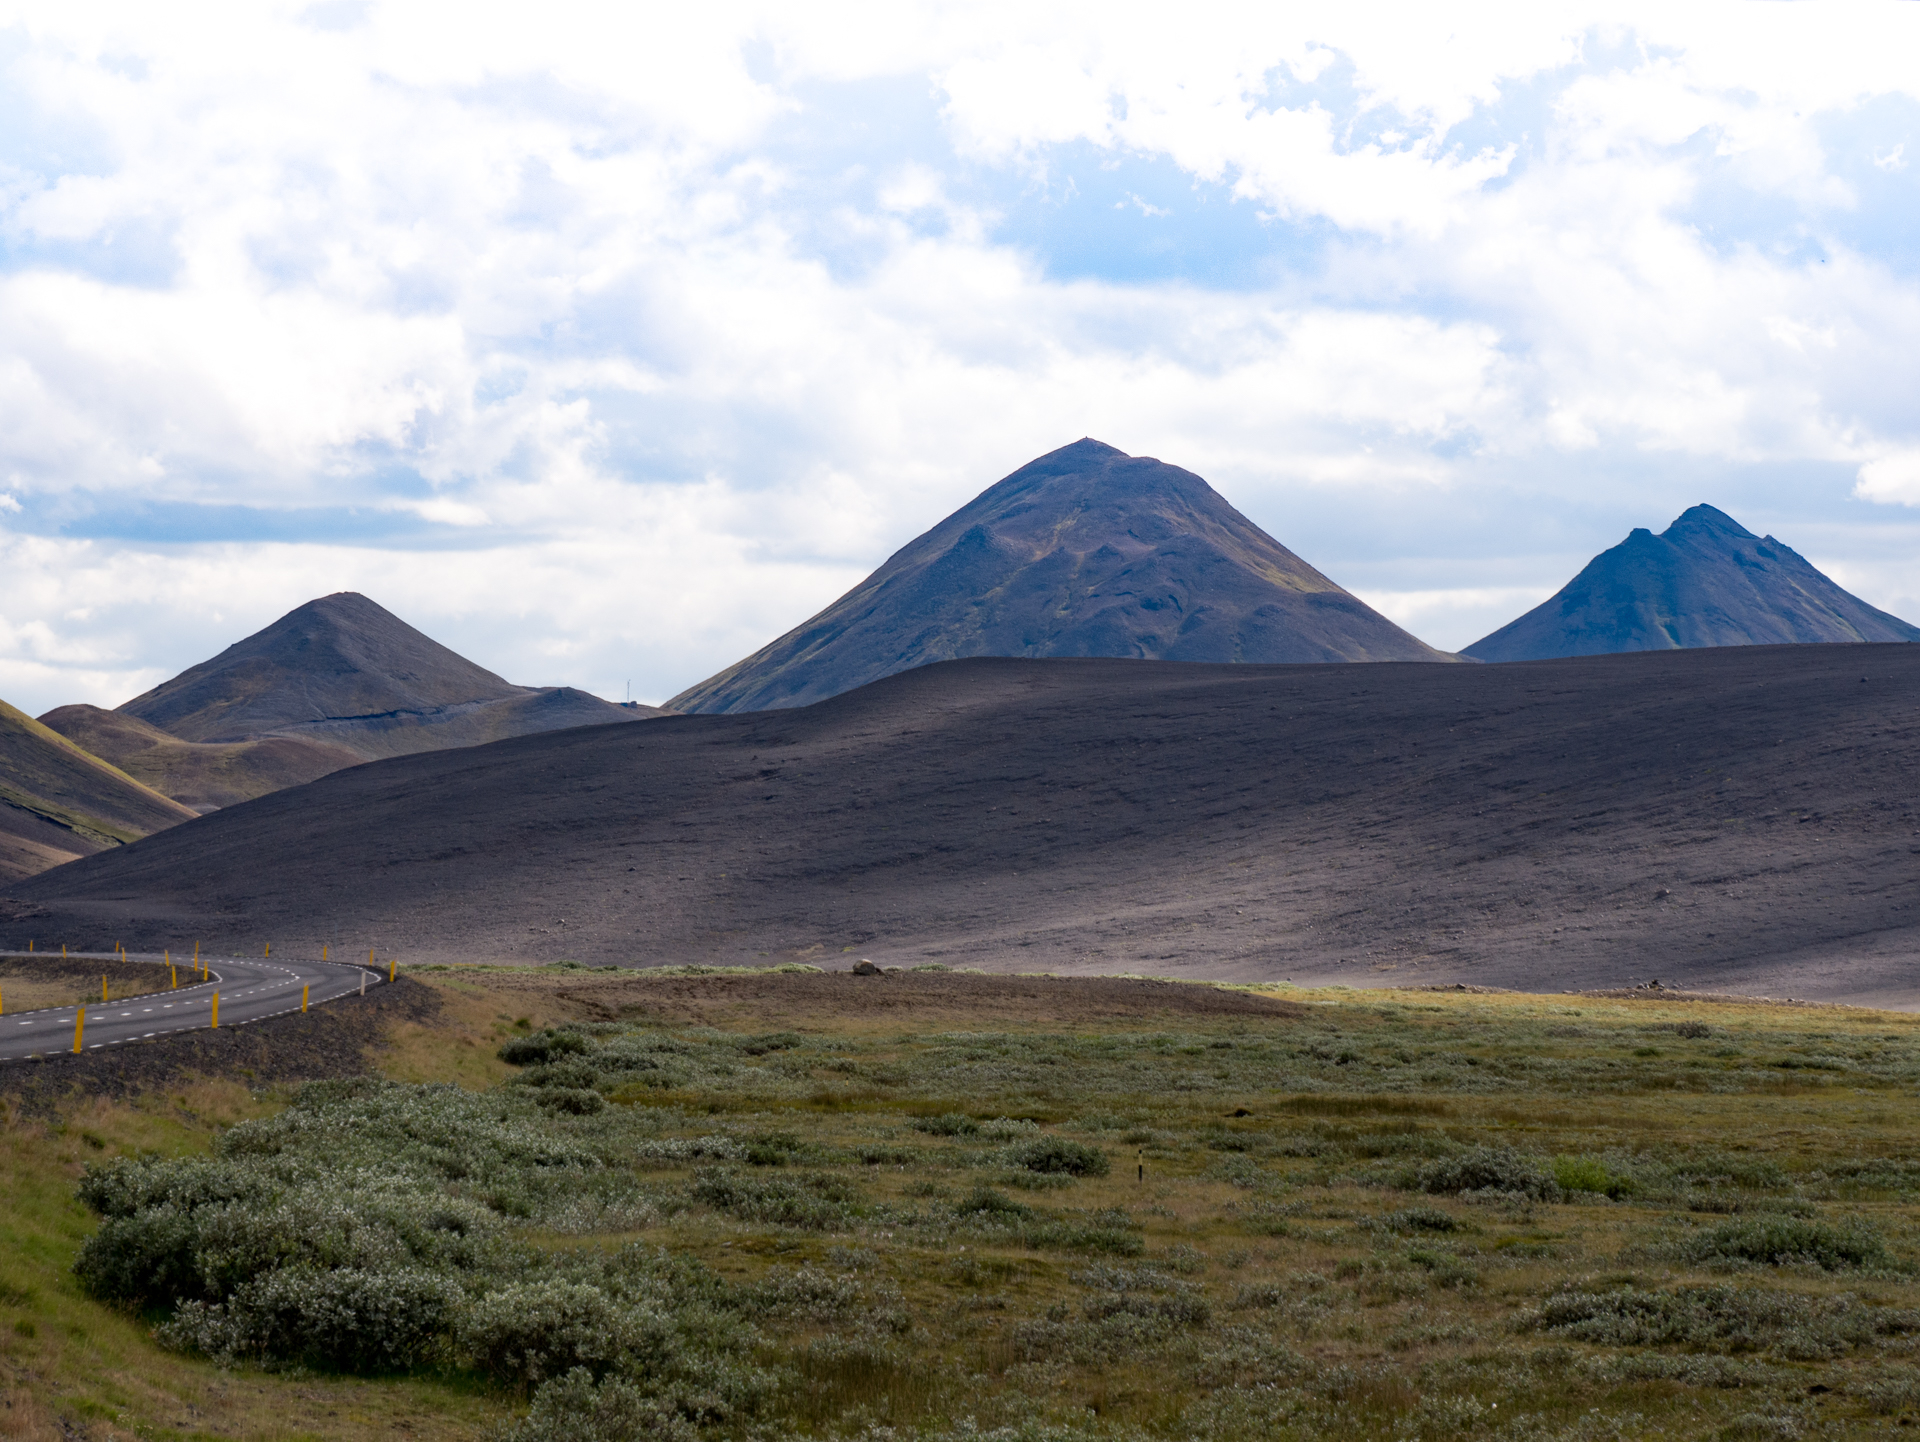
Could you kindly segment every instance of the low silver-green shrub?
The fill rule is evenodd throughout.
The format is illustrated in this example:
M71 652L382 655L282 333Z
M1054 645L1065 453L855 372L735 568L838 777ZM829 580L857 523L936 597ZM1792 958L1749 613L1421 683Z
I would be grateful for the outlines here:
M1459 1221L1447 1212L1433 1206L1418 1206L1399 1210L1377 1217L1360 1219L1359 1226L1364 1230L1378 1230L1404 1235L1451 1233L1462 1229Z
M1064 1138L1048 1136L1012 1148L1007 1154L1007 1160L1013 1165L1036 1173L1081 1176L1107 1176L1110 1171L1110 1161L1105 1151Z
M276 1190L273 1180L247 1168L201 1158L177 1159L140 1158L118 1160L107 1164L89 1163L77 1190L77 1199L102 1217L129 1217L144 1209L165 1204L188 1210L215 1202L255 1200Z
M511 1038L500 1047L498 1053L500 1059L512 1065L525 1066L547 1062L558 1056L570 1053L582 1053L588 1050L590 1045L587 1038L574 1031L546 1029L526 1036Z
M916 1118L912 1123L913 1128L929 1135L944 1136L969 1136L977 1134L980 1130L979 1123L971 1117L957 1113L947 1113L936 1116Z
M1871 1305L1852 1295L1826 1296L1711 1285L1662 1291L1630 1288L1595 1292L1571 1289L1555 1293L1516 1324L1585 1342L1611 1346L1683 1346L1732 1353L1772 1350L1792 1360L1817 1360L1836 1356L1884 1337L1920 1331L1920 1312Z
M386 1370L410 1367L437 1352L461 1299L460 1288L448 1276L419 1269L386 1271L293 1269L269 1272L245 1284L220 1303L186 1302L157 1334L169 1344L217 1357L246 1358L261 1361L297 1361L346 1370Z
M699 1435L693 1423L674 1414L669 1406L620 1377L597 1379L591 1370L582 1366L542 1386L535 1394L528 1414L517 1422L502 1427L493 1434L494 1442L691 1442Z
M551 1111L575 1115L592 1115L604 1110L609 1104L600 1092L589 1087L548 1086L535 1089L532 1094L539 1105Z
M674 1162L700 1160L741 1161L746 1159L747 1145L738 1139L721 1134L690 1138L653 1139L640 1142L635 1149L635 1155L641 1159Z
M1425 1164L1405 1179L1408 1188L1438 1195L1455 1195L1468 1192L1490 1192L1520 1194L1542 1200L1557 1200L1561 1194L1558 1183L1541 1167L1508 1148L1478 1146Z
M655 1366L670 1352L670 1324L659 1312L615 1303L598 1286L543 1278L491 1291L464 1307L455 1332L458 1351L480 1369L496 1379L529 1385L582 1368L598 1379L619 1364Z
M172 1205L149 1206L130 1215L108 1215L97 1232L84 1243L74 1264L74 1273L87 1291L102 1299L165 1305L201 1294L200 1272L195 1259L198 1230L190 1214Z
M1672 1250L1681 1259L1698 1263L1742 1263L1766 1265L1814 1264L1829 1272L1885 1266L1892 1260L1879 1233L1861 1223L1835 1225L1812 1219L1779 1215L1735 1218L1675 1244Z
M839 1177L824 1173L800 1174L789 1177L769 1177L710 1167L697 1173L692 1187L694 1198L744 1220L811 1230L842 1229L852 1225L864 1210L858 1191Z

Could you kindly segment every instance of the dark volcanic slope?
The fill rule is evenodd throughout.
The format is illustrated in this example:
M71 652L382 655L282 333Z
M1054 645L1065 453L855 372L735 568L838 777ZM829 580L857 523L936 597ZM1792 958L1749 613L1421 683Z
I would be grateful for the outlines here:
M923 664L971 656L1114 657L1204 662L1452 661L1388 621L1274 541L1191 472L1085 439L1028 463L904 548L852 591L795 630L666 703L682 712L735 712L806 705Z
M127 842L193 817L193 812L144 785L15 708L0 702L0 879L8 881L60 865L82 855Z
M1554 597L1464 650L1463 655L1492 662L1696 647L1790 643L1912 642L1920 639L1920 628L1873 608L1842 589L1788 547L1771 537L1756 537L1716 508L1700 504L1685 511L1660 537L1637 527L1623 543L1600 554Z
M1920 648L1898 645L1668 651L1502 666L1185 666L1154 662L974 660L915 670L811 708L572 731L371 764L239 806L25 883L1 938L127 939L147 949L184 943L388 946L411 958L733 963L796 956L843 964L854 956L1023 969L1589 987L1643 980L1817 995L1913 995L1920 898Z
M308 781L366 759L354 751L303 737L278 737L261 740L217 743L183 741L133 716L88 705L70 705L48 712L39 719L46 726L126 772L131 777L194 810L204 812Z
M351 751L363 759L470 745L512 735L658 716L655 708L622 708L571 688L530 688L513 685L427 637L364 596L349 591L311 601L212 658L117 709L187 742L229 742L274 737L304 738Z

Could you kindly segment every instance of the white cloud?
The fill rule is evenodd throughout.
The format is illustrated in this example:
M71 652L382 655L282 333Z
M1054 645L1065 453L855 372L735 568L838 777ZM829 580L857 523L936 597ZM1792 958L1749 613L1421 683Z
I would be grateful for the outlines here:
M1882 455L1859 466L1855 494L1866 500L1907 505L1920 505L1920 448L1910 448Z

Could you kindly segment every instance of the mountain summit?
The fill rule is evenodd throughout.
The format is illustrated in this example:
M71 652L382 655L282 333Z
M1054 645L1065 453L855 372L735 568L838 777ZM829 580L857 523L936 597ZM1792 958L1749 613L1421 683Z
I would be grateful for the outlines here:
M841 599L791 632L666 703L672 710L738 712L806 705L909 668L964 657L1110 657L1205 662L1451 661L1369 608L1261 531L1195 474L1085 438L1023 466L908 545Z
M117 710L185 742L221 743L292 737L346 749L363 760L478 743L534 732L658 716L654 708L624 708L571 688L532 688L513 685L429 638L363 595L344 591L312 601Z
M1855 598L1774 537L1756 537L1723 512L1702 503L1687 510L1660 536L1638 527L1622 543L1598 555L1554 597L1465 649L1462 654L1490 663L1636 651L1736 645L1842 642L1909 642L1920 640L1920 629Z

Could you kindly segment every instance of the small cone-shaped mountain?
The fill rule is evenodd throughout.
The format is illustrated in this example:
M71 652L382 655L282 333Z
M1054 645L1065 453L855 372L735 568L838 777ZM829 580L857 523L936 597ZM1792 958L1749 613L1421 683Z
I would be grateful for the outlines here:
M1462 654L1491 663L1637 651L1736 645L1844 642L1909 642L1920 640L1920 629L1853 597L1774 537L1755 537L1723 512L1704 504L1686 510L1661 536L1637 527L1624 542L1598 555L1554 597L1465 649Z
M427 709L523 694L523 690L440 645L359 593L342 592L306 603L267 627L117 709L188 741L238 741L313 721Z
M1450 661L1362 603L1269 537L1191 472L1086 438L1029 463L905 547L852 591L795 630L666 703L672 710L738 712L806 705L922 664L967 657L1113 657L1203 662Z
M301 737L348 749L365 759L473 744L545 730L640 719L660 714L654 708L623 708L571 688L530 688L513 685L422 634L363 595L345 591L313 601L118 709L184 741L225 743L271 737Z

